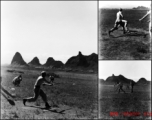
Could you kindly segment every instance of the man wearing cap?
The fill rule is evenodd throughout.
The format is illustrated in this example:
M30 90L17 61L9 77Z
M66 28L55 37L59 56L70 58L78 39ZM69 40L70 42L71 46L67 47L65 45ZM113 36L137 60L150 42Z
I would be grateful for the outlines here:
M42 84L45 85L53 86L52 85L54 84L52 84L45 79L46 75L46 73L47 72L43 71L41 73L41 77L40 75L36 81L35 85L34 86L34 96L32 97L28 97L30 98L23 99L23 104L25 105L26 102L35 102L37 99L39 95L40 95L45 103L45 107L48 108L50 108L50 105L48 103L46 94L45 94L41 88L40 88Z
M126 20L123 20L124 16L123 18L122 11L122 9L120 8L116 15L116 19L114 27L110 30L109 31L109 36L110 34L110 33L114 31L115 30L117 30L120 25L121 27L122 25L124 34L127 32L129 32L127 27L127 23L128 24Z

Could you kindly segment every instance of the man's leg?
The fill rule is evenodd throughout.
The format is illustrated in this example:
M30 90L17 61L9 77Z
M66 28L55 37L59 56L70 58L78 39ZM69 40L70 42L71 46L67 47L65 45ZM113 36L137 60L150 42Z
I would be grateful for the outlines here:
M118 29L119 23L116 22L113 28L109 30L109 36L112 31L113 33L113 31Z
M125 35L126 31L124 25L122 25L123 29L123 32Z
M35 102L37 99L39 95L40 88L34 88L34 96L32 97L28 97L30 98L23 99L23 103L25 106L26 101L29 102Z
M15 84L15 86L18 86L18 81L16 79Z
M16 81L14 79L13 83L15 87L16 85Z
M122 90L125 94L125 92L121 86L120 89Z
M115 92L117 92L119 88L116 86L115 87Z
M17 81L17 85L19 86L20 85L20 81Z
M50 108L50 105L48 103L46 94L44 93L42 89L40 89L40 95L42 99L45 103L46 108Z
M127 29L128 22L126 20L122 20L122 24L121 22L123 28L124 34L127 32L128 32L128 27Z

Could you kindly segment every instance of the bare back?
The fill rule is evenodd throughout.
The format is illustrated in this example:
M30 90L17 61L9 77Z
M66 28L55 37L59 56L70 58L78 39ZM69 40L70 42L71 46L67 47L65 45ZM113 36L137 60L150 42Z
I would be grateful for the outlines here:
M119 11L116 15L116 22L120 22L122 20L123 16L121 11Z

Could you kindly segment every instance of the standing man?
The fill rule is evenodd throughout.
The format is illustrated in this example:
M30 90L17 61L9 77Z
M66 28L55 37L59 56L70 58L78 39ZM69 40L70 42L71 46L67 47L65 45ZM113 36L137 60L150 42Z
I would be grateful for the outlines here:
M131 91L132 94L133 92L133 88L135 84L135 82L134 81L130 81Z
M34 86L34 96L29 98L23 99L23 104L25 105L26 102L35 102L37 99L39 95L40 95L44 102L45 102L45 106L47 109L51 107L50 106L48 103L46 94L45 94L41 88L42 83L44 85L52 86L54 84L50 84L50 82L49 82L45 79L46 75L46 73L47 72L43 71L41 73L41 77L40 75L36 81L36 82Z
M122 8L120 8L116 15L116 19L115 23L114 28L113 27L110 31L109 29L109 36L110 34L110 33L114 31L115 30L117 30L119 26L122 26L123 28L123 33L126 34L124 33L129 32L127 26L128 22L125 20L123 20L124 16L123 18L122 12Z
M119 94L121 90L122 91L125 93L125 91L123 89L123 83L121 82L119 82L118 86L119 90L118 92Z

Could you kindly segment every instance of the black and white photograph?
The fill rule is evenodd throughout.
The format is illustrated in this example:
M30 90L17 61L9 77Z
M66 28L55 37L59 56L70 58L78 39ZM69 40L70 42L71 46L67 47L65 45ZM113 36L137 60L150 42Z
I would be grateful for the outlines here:
M151 119L151 58L152 54L151 37L152 28L151 25L151 9L152 5L151 0L143 1L111 1L107 0L99 1L39 1L6 1L2 0L0 5L1 9L1 71L0 80L1 110L0 119L51 119L55 120L64 119L93 119L108 120L112 119L117 120L126 120L139 119L144 120Z
M99 118L103 120L108 120L112 119L116 120L120 119L121 120L128 120L139 119L144 120L151 119L151 61L99 61L99 113Z
M98 117L98 33L98 6L97 1L1 1L1 74L0 78L1 86L1 119L94 119Z
M99 1L99 21L98 23L99 27L99 59L102 60L150 60L151 58L151 2L150 0L148 1Z

